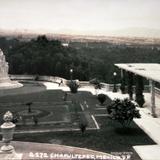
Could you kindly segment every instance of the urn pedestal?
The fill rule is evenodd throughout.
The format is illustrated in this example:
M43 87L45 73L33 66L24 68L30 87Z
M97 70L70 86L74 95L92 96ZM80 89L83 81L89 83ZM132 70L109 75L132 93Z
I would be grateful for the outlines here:
M4 123L0 126L2 134L2 141L4 144L0 149L0 159L6 160L10 160L14 159L16 160L20 160L22 156L22 154L18 154L16 153L14 148L11 144L11 140L12 142L15 126L15 124L11 122L13 118L13 116L11 112L9 110L8 113L7 111L3 117Z

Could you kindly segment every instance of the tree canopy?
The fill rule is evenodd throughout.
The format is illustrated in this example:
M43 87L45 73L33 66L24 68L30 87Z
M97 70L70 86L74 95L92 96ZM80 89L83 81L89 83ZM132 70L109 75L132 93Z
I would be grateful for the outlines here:
M65 78L70 79L70 74L69 72L72 67L73 71L73 79L86 80L90 80L95 78L102 82L112 83L113 76L113 72L117 71L117 77L120 77L120 73L118 69L114 67L114 63L160 63L160 51L157 46L152 47L146 46L138 46L140 45L132 46L112 44L105 42L87 42L87 46L85 42L70 42L68 48L62 45L61 41L52 39L48 39L45 35L41 35L36 38L29 41L23 42L17 39L12 39L8 40L4 37L0 37L0 46L6 55L7 60L9 63L9 74L27 74L46 75L59 76ZM120 83L120 78L116 80Z

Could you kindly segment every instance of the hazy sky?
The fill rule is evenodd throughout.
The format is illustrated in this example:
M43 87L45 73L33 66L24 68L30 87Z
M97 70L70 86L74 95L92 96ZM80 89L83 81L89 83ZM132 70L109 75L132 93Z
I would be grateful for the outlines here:
M13 29L37 29L52 30L56 32L90 33L104 33L108 30L116 30L128 28L143 28L141 27L159 29L160 27L160 0L0 0L0 28Z

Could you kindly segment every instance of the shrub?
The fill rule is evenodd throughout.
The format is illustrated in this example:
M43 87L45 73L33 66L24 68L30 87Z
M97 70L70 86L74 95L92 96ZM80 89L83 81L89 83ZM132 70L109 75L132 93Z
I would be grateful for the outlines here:
M125 80L123 80L125 79L121 80L121 84L120 89L122 93L123 94L127 93L125 91Z
M35 116L31 117L33 118L33 121L35 125L38 125L38 118Z
M101 89L102 88L102 84L101 86L100 81L95 78L91 80L90 79L89 83L94 85L95 87L95 89Z
M99 83L100 84L95 85L95 89L101 89L102 87L103 86Z
M136 94L136 102L138 103L139 107L143 107L144 103L145 103L144 96L143 94Z
M39 75L36 75L34 79L36 81L40 80L39 79Z
M67 99L67 92L65 92L63 98L64 101L68 100Z
M17 124L19 119L18 115L13 115L13 117L12 122L16 124L16 122Z
M106 100L106 95L104 94L98 94L98 97L97 97L99 101L101 104L102 106L103 104Z
M88 82L91 84L98 85L100 83L98 79L94 78L95 79L92 79Z
M128 72L128 92L130 100L134 99L133 98L133 73Z
M87 119L86 118L84 114L80 114L79 128L80 128L82 134L84 134L88 125Z
M111 119L114 120L118 121L123 127L126 127L130 125L130 124L133 120L133 118L140 118L141 116L139 112L140 111L136 109L137 105L136 105L128 99L121 100L119 99L115 99L107 108L108 114L109 114Z
M84 133L86 130L87 124L81 123L80 122L79 127L80 129L82 134L84 134Z
M143 105L145 102L143 93L144 87L143 78L142 77L137 75L136 78L136 92L135 90L136 94L136 102L138 103L139 107L143 107Z
M70 89L71 92L73 93L77 93L79 85L78 85L76 81L70 81L68 85Z

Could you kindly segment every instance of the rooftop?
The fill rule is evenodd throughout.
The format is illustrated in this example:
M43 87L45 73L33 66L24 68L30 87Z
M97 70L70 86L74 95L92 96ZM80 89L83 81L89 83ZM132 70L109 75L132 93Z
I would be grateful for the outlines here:
M122 64L115 64L116 67L117 65L117 67L133 73L137 75L139 75L148 79L158 82L160 82L160 64L156 63L124 63Z

